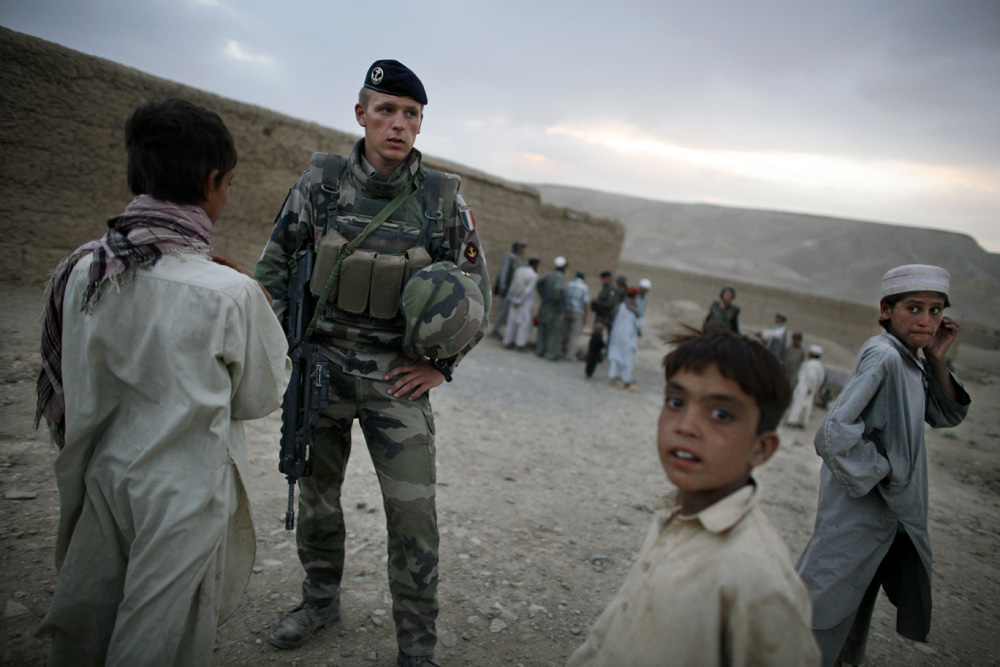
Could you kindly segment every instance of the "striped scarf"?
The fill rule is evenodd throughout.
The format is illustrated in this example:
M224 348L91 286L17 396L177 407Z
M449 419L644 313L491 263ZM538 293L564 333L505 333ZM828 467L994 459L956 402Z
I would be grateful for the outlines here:
M82 296L80 309L89 312L99 300L101 286L107 279L120 284L128 269L135 267L150 268L165 254L185 250L209 254L213 224L205 212L198 206L176 204L156 199L147 195L138 195L126 208L122 214L108 221L109 231L100 239L86 243L60 262L46 286L46 301L41 343L42 366L37 383L36 428L44 415L51 427L57 444L62 447L65 435L65 402L62 383L62 331L64 298L70 275L79 260L88 255L93 255L88 284Z

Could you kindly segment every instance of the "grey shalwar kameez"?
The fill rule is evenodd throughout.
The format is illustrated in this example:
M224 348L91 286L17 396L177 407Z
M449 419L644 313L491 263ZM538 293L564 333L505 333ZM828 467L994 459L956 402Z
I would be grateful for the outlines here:
M819 501L814 533L796 565L813 603L813 626L826 666L840 659L856 665L863 661L870 617L880 582L898 608L897 631L907 638L926 642L931 613L930 592L931 550L928 532L928 486L923 421L934 427L959 425L967 413L971 398L953 375L958 400L950 399L922 359L913 356L893 335L885 332L866 341L859 353L850 379L814 439L817 452L823 459Z

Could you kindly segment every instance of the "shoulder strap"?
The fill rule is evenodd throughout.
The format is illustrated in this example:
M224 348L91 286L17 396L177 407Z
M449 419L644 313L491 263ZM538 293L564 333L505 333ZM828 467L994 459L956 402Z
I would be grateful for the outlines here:
M439 208L439 203L441 187L442 173L434 170L425 170L424 189L424 220L416 242L416 246L427 248L431 236L437 223L442 217L442 213Z
M340 187L340 181L346 169L348 161L344 156L336 154L318 152L313 154L310 165L310 191L313 208L315 239L321 238L327 232L330 220L335 220L338 214Z

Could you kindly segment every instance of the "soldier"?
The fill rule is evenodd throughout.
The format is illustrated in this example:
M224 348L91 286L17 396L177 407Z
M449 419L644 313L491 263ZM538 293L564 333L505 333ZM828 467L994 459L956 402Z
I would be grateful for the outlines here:
M538 281L536 288L540 298L540 304L537 316L539 322L538 327L536 345L536 354L550 361L555 361L562 356L560 348L563 319L563 291L566 283L565 278L565 270L568 263L564 257L560 256L555 258L554 263L555 270Z
M741 309L733 304L736 294L734 288L730 286L724 286L720 292L719 300L713 301L703 326L703 333L708 334L726 332L739 333L738 315Z
M619 304L623 301L625 294L616 285L612 283L612 273L609 271L605 271L600 274L602 285L602 289L597 298L592 305L592 309L595 314L595 325L599 323L602 324L605 330L609 329L613 320L615 312Z
M311 287L314 294L322 294L314 336L332 368L330 407L322 410L315 429L314 475L300 479L299 522L296 535L300 560L305 571L301 604L280 619L268 640L280 649L301 646L316 630L339 621L339 595L344 563L345 526L339 495L351 447L350 431L354 418L360 422L383 493L388 535L388 567L400 666L435 664L439 541L435 501L434 420L427 392L450 378L460 359L483 337L487 327L485 316L471 340L448 358L428 359L426 348L414 347L399 307L403 284L416 268L442 259L455 263L480 290L485 313L490 311L490 283L472 212L458 192L460 177L423 169L420 152L413 148L427 100L421 80L409 69L395 60L377 60L369 69L354 110L365 135L346 157L318 153L290 191L254 273L272 294L279 319L285 313L290 255L305 244L319 245ZM365 234L357 250L344 244Z

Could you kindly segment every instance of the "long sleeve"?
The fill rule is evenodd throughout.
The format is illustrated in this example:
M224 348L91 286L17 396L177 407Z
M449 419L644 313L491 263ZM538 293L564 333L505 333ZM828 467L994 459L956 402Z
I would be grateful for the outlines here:
M287 342L281 327L259 289L251 283L247 286L244 297L231 312L227 325L226 356L232 383L232 418L242 420L264 417L279 407L290 376L291 364L287 356Z
M273 231L254 269L254 277L260 281L272 296L274 314L282 320L287 307L289 266L289 261L297 249L308 243L312 233L312 208L308 206L309 172L305 172L296 182L289 191L280 211L276 217Z
M971 403L971 399L963 386L952 373L951 378L957 392L957 401L948 397L943 388L934 376L928 373L927 398L925 418L928 424L935 428L950 427L956 426L963 421L967 414Z
M876 439L888 420L885 392L881 392L891 358L879 353L875 350L870 350L860 358L852 376L824 420L815 439L816 449L840 484L844 486L852 497L862 497L890 472L891 467L884 453L880 452Z

